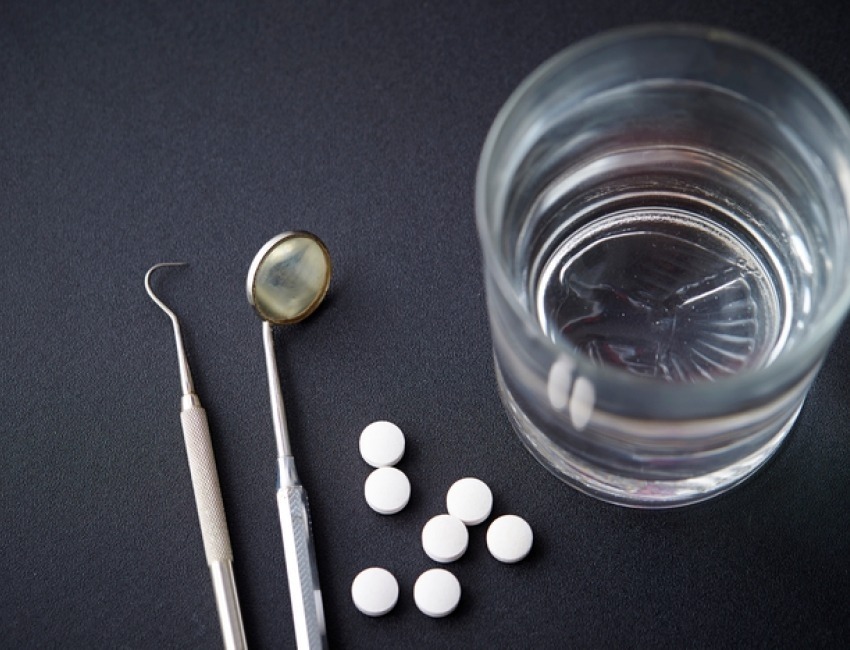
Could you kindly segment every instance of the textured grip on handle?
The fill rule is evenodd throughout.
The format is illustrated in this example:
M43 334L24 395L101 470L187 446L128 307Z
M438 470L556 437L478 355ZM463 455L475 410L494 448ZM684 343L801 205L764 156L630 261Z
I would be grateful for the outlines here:
M233 558L215 462L209 434L209 429L204 408L192 406L181 412L181 420L196 504L207 562L210 566L214 562L230 562Z
M283 541L289 589L292 607L297 647L301 650L326 648L325 623L321 590L319 584L306 495L302 485L281 487L278 491L277 498Z

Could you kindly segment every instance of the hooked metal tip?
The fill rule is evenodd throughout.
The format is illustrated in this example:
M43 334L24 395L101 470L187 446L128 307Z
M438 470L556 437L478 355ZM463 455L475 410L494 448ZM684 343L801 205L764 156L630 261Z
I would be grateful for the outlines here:
M150 277L155 270L165 267L173 267L188 266L188 262L164 262L153 265L147 272L144 281L147 293L151 298L173 321L176 317L172 311L156 296L151 287L150 282Z
M150 282L150 278L153 272L158 269L164 267L171 267L188 266L187 262L164 262L153 265L147 272L144 280L147 293L151 298L168 316L172 322L176 346L177 348L181 387L183 395L190 395L194 394L194 389L190 370L184 348L179 322L173 311L169 308L156 296L151 287Z

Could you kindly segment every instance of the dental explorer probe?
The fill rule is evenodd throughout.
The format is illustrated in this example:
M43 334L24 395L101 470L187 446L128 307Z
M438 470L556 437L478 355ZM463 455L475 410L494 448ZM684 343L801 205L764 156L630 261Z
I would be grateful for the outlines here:
M210 571L225 650L244 650L247 646L232 566L233 557L206 414L195 391L177 316L154 294L150 284L150 277L156 269L171 266L186 266L186 263L159 263L149 269L145 276L145 287L150 297L171 319L176 344L182 393L180 416L206 558Z

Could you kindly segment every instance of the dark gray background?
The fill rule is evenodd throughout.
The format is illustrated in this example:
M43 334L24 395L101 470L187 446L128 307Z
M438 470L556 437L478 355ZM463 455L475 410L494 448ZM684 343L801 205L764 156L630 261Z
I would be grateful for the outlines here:
M243 286L249 262L266 239L286 229L310 229L327 241L337 270L327 304L305 324L279 329L278 355L299 468L310 495L330 638L334 647L832 647L850 644L850 445L847 438L850 328L842 332L786 445L768 467L739 489L704 505L667 513L631 511L599 503L562 485L531 459L511 431L496 395L473 210L474 175L480 148L495 114L515 86L542 61L579 39L610 27L654 20L683 20L731 27L776 46L809 67L846 103L850 101L847 3L781 2L608 0L557 2L3 2L0 6L0 393L0 647L215 648L220 640L179 425L177 367L169 323L143 292L143 273L158 260L186 260L190 268L161 274L156 288L182 319L198 392L207 407L230 528L249 645L259 648L294 646L274 494L275 456L258 319L246 303ZM496 513L520 513L537 534L533 554L519 566L500 566L486 552L483 528L472 529L469 553L452 567L464 587L462 606L446 620L428 620L412 603L412 582L432 564L421 551L418 532L428 517L441 511L447 486L464 475L476 475L493 486ZM407 434L408 452L400 465L414 485L410 506L398 516L382 517L368 510L361 493L368 470L356 450L359 431L374 419L394 419ZM395 612L377 621L358 614L348 596L352 578L375 563L396 573L402 594Z

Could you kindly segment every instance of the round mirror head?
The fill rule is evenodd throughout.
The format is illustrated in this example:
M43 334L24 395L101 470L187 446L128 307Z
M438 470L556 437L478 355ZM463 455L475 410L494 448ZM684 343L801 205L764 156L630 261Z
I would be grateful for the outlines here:
M247 294L249 302L263 319L274 324L286 324L298 322L308 316L319 306L327 291L331 276L331 260L326 247L318 237L306 232L288 232L277 236L263 246L253 260L247 277Z

